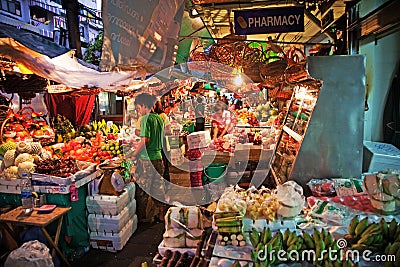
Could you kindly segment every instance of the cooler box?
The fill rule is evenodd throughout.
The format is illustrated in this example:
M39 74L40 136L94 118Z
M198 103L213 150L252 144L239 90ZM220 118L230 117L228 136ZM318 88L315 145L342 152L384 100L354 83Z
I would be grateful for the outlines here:
M129 239L136 230L138 221L137 216L138 215L134 215L121 230L120 232L108 233L110 232L90 232L90 243L93 248L105 250L109 251L114 252L121 250L125 246Z
M93 232L119 232L136 213L136 200L131 200L125 208L118 215L112 216L108 215L90 214L88 216L88 222L89 230Z
M208 147L211 142L211 138L210 133L209 131L199 131L197 132L192 133L188 135L187 136L188 149L196 149Z
M135 183L130 183L125 187L124 191L121 195L117 196L101 195L88 196L86 199L86 203L88 212L101 215L109 215L113 216L117 215L127 206L130 201L134 200L135 194Z
M390 169L395 169L400 170L400 150L394 146L390 144L377 142L364 141L363 154L363 172L367 172L369 173L383 171Z

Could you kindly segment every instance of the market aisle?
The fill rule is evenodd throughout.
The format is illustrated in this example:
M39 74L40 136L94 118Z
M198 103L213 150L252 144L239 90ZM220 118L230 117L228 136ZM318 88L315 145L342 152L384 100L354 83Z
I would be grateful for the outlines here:
M96 249L90 249L90 251L81 258L70 263L73 266L98 267L140 267L142 262L148 262L149 266L153 266L152 261L157 251L159 243L160 245L165 228L164 223L139 223L137 231L132 236L124 248L120 251L116 253L109 252Z

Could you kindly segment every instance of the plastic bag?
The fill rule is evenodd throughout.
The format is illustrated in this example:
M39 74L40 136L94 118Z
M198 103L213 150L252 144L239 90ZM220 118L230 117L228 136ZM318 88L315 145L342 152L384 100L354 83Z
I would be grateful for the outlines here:
M48 248L47 246L36 240L32 240L34 241L29 241L24 243L21 247L11 252L6 261L4 266L7 267L54 267L54 264Z

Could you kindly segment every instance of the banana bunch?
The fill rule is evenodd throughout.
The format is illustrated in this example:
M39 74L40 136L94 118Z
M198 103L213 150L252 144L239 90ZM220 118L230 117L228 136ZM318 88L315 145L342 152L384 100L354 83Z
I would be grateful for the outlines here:
M115 124L113 124L109 127L110 126L106 124L108 123L103 119L100 121L93 121L92 120L91 125L94 131L100 131L106 136L111 133L113 134L117 134L120 132L121 128L122 127Z
M354 265L350 260L346 261L342 261L340 258L340 249L332 235L324 229L320 231L314 229L311 235L304 230L300 236L295 231L291 231L288 229L282 234L281 230L273 234L269 228L264 228L260 234L256 229L253 229L249 236L250 237L250 241L254 248L251 253L251 256L255 266L270 266L283 263L295 262L305 260L311 262L316 266L339 267L349 267ZM328 250L337 253L327 253Z
M370 223L367 217L360 220L358 216L354 216L350 222L348 229L349 234L345 235L344 237L351 246L352 249L356 249L362 251L367 250L367 249L373 252L383 252L385 248L385 244L389 241L391 243L400 241L400 227L394 219L388 224L385 219L382 218L378 223Z
M387 255L387 261L385 261L384 266L385 267L399 267L400 265L400 260L399 262L400 256L400 242L394 242L393 244L389 243L386 248L385 251L385 255ZM389 260L389 257L393 257L391 258Z
M334 238L331 233L323 229L319 232L315 227L311 235L303 231L303 238L306 245L306 250L315 250L315 258L313 259L313 263L315 266L338 267L348 267L355 266L351 260L342 260L340 257L340 252L341 248L339 247L337 242Z

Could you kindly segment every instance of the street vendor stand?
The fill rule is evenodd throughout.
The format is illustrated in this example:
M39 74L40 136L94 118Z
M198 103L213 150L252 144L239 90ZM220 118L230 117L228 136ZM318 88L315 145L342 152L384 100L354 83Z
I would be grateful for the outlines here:
M36 181L33 174L32 183L41 185L33 185L33 190L40 194L44 194L47 200L47 204L53 204L59 207L69 208L68 213L63 216L63 222L60 234L61 237L59 246L63 252L67 255L71 254L90 245L87 227L86 197L88 194L88 183L100 175L100 171L95 171L85 177L76 181L75 185L78 190L78 201L71 201L70 192L70 180L53 177L44 178L39 176ZM2 207L16 207L21 205L21 198L20 179L15 179L8 181L4 179L0 179L0 202ZM52 232L56 230L56 224L49 224L48 231ZM63 182L63 184L55 184L55 179L58 182ZM49 185L44 185L46 183Z

